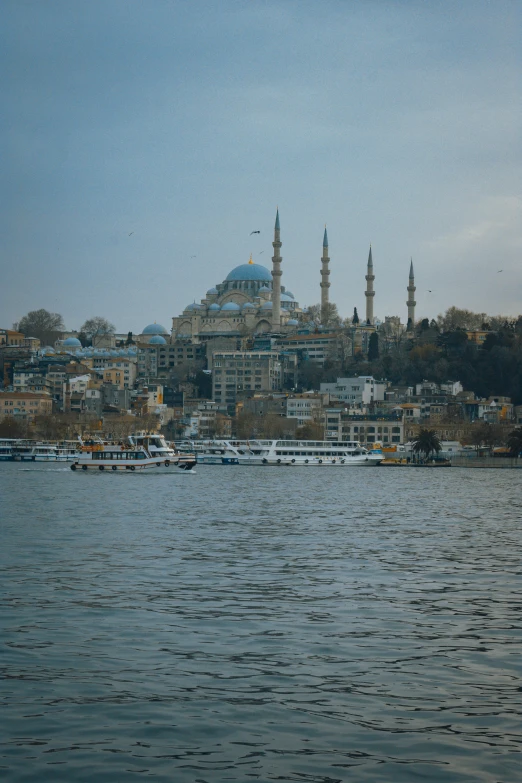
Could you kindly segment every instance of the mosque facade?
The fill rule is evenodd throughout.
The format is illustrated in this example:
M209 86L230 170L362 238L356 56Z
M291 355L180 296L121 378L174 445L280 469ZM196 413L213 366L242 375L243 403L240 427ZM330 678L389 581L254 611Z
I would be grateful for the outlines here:
M180 315L172 318L171 336L163 326L156 324L149 324L138 338L139 342L163 344L167 342L185 342L200 343L218 337L239 337L267 333L286 335L295 333L299 325L306 320L305 313L291 291L281 284L282 265L279 212L275 218L272 264L271 270L251 260L232 269L224 281L209 289L200 301L188 304ZM378 326L374 318L373 302L375 294L372 250L370 246L367 268L365 297L366 303L365 318L358 328L372 331ZM330 274L327 231L325 226L321 262L321 319L325 324L329 303ZM415 316L413 263L411 264L408 285L408 329L412 328ZM308 324L315 329L319 324Z
M279 215L277 211L274 232L274 255L272 259L273 267L272 271L261 265L253 262L251 256L249 261L232 269L224 281L209 289L204 297L199 303L193 302L186 307L181 315L172 319L172 340L190 339L200 341L216 337L228 337L271 332L286 332L294 330L298 325L298 316L302 311L292 292L281 285L281 247Z

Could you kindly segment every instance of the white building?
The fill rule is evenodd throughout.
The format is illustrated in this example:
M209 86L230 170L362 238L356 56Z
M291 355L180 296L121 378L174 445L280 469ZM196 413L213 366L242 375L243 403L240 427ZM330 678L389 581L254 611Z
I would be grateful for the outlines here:
M320 383L320 389L321 393L328 393L331 397L347 403L351 407L358 407L378 401L383 401L386 387L386 383L382 381L377 381L371 376L360 376L351 378L338 378L335 383Z

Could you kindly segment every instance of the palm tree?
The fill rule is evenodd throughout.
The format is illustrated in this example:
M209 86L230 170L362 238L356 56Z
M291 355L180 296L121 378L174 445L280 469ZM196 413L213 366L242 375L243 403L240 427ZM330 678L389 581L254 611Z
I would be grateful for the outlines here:
M513 457L518 457L522 452L522 427L514 429L508 436L507 443Z
M435 452L438 454L442 447L439 439L435 431L421 428L417 437L413 444L413 452L416 454L423 453L427 459L431 453Z

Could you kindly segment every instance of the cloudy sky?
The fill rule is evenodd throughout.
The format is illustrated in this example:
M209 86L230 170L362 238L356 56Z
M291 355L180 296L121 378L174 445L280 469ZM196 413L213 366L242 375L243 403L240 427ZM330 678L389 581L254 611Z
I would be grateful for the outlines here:
M9 326L32 308L60 312L71 330L93 315L106 316L122 331L139 331L154 319L170 328L170 319L250 256L269 267L276 204L281 214L283 282L303 305L319 302L320 258L324 223L329 227L332 297L343 316L364 308L365 265L371 241L375 268L375 315L406 315L405 299L410 256L416 269L417 315L433 317L451 305L492 313L522 313L521 81L522 63L522 3L518 0L429 0L221 0L88 0L4 0L0 40L1 89L0 142L2 148L0 326Z

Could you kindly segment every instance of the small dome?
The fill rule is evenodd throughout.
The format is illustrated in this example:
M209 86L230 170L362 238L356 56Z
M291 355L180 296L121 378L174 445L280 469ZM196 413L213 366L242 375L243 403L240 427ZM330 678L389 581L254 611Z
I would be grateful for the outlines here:
M298 326L298 321L295 319L290 319L287 321L287 325L290 326Z
M212 303L209 307L209 311L218 311L221 309L220 305L216 303Z
M157 323L153 323L146 326L143 330L142 334L169 334L165 327Z
M295 299L295 297L292 292L291 292L287 289L286 288L284 293L292 299Z
M213 287L207 291L207 296L211 296L219 294L217 288Z
M261 265L253 263L248 263L237 266L226 276L226 281L270 281L272 278L270 271L268 269Z
M160 335L154 335L149 341L149 345L166 345L166 342L165 338Z
M267 286L263 286L259 289L258 293L270 293L271 291L271 289Z
M243 310L250 309L257 309L256 305L250 302L247 302L241 306Z
M281 301L294 301L293 296L287 292L283 293L281 293Z
M194 302L192 303L190 303L185 309L185 311L192 311L202 309L203 306Z
M241 309L239 304L235 302L230 301L228 302L222 306L221 310L224 311L238 311Z
M65 340L64 339L63 346L66 347L77 347L81 348L82 346L80 340L74 337L70 337Z
M270 301L266 301L261 307L262 310L265 310L272 309L272 302Z

